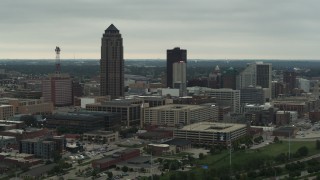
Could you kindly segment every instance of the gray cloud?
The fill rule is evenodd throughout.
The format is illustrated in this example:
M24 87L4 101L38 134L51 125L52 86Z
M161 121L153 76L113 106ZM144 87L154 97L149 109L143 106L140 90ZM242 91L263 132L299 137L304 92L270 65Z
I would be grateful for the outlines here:
M114 23L120 30L124 38L125 58L166 58L166 49L178 46L188 49L188 57L200 59L233 58L263 58L320 59L318 48L320 25L319 2L315 0L255 0L230 0L226 1L216 0L202 0L198 1L190 0L163 0L159 1L141 0L118 0L114 1L98 0L57 0L53 1L33 0L2 0L0 6L0 58L55 58L53 49L57 44L62 47L62 58L89 58L100 59L100 40L103 32L109 24Z

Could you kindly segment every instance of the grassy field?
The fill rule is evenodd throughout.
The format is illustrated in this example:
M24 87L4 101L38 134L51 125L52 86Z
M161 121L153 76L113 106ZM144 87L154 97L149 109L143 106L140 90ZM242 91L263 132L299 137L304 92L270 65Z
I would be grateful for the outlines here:
M275 143L259 149L257 150L249 150L234 152L232 152L232 164L236 165L240 165L257 158L270 159L282 153L288 153L289 149L289 143L288 141L284 141L281 143ZM214 155L208 155L202 160L197 160L196 164L203 165L207 165L215 167L221 167L228 166L230 161L230 158L229 151L223 151L222 153ZM303 141L299 142L295 141L291 141L290 143L291 149L291 153L295 153L300 147L306 146L309 150L309 155L313 155L317 153L320 153L320 151L316 149L316 143L311 141Z
M289 141L284 141L281 143L275 143L259 149L257 150L249 150L234 152L232 152L232 163L233 167L238 166L244 166L249 163L253 162L258 159L263 159L267 160L272 161L274 157L282 153L288 153L289 145ZM206 155L204 159L200 160L196 160L195 164L199 167L193 168L192 172L193 171L195 175L195 179L201 179L199 175L203 170L200 165L206 165L210 168L219 169L228 169L229 167L230 158L229 151L226 150L218 154L212 155ZM291 149L291 153L295 153L299 148L305 146L308 148L309 152L308 157L315 154L320 153L320 150L316 149L316 141L300 141L302 142L294 141L290 142ZM161 179L169 179L170 174L176 173L173 171L165 174Z

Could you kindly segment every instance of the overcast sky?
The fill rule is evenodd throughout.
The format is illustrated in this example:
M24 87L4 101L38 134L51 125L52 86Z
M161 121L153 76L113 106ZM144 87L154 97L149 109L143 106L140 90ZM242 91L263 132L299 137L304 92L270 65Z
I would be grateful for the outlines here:
M101 38L104 31L112 22L119 30L123 37L124 53L124 59L166 59L166 50L175 47L180 47L188 50L188 59L316 59L320 59L320 0L314 0L49 0L1 0L0 5L0 59L11 58L18 58L29 59L36 58L55 59L55 54L54 50L57 45L61 47L61 58L81 58L100 59Z

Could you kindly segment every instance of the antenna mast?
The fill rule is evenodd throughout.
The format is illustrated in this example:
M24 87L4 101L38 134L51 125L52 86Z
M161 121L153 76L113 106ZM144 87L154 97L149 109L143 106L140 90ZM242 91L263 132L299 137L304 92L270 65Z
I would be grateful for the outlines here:
M56 58L55 67L56 68L55 71L56 74L60 74L61 67L60 64L60 51L61 51L59 47L57 45L55 49L56 54Z

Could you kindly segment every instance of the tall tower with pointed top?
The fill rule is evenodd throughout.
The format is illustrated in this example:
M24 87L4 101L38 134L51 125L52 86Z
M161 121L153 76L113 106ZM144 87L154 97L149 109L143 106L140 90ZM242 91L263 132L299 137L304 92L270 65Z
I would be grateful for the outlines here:
M118 98L124 96L124 70L123 47L123 41L120 33L118 29L112 24L105 30L102 38L101 47L100 71L100 95L104 96L105 95L109 95L113 98Z

